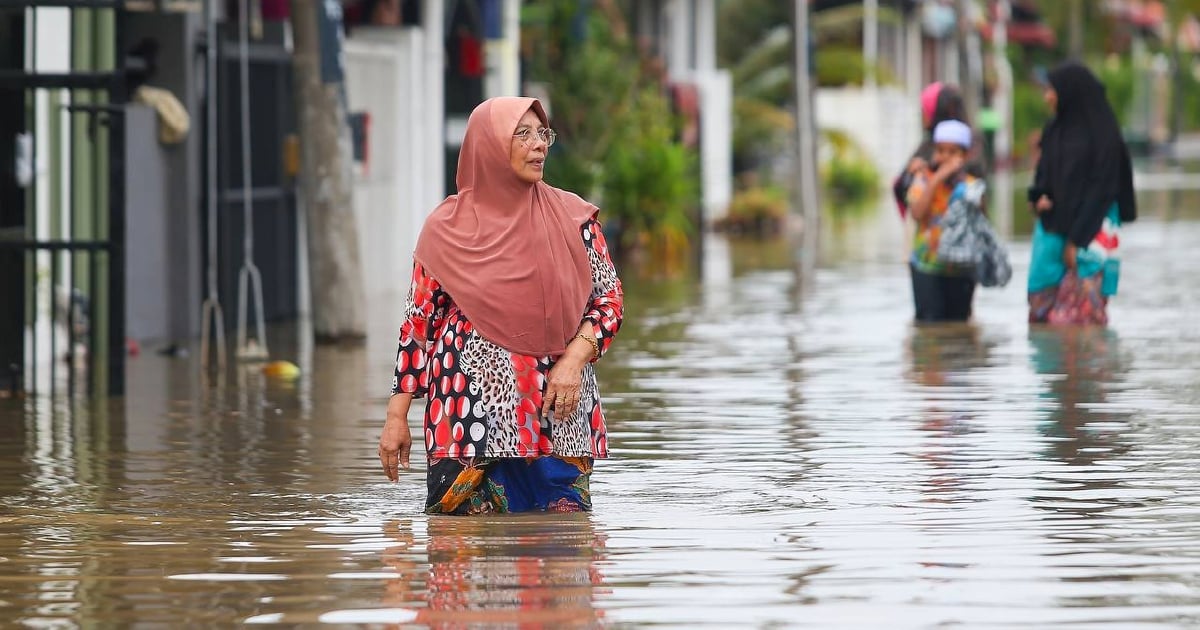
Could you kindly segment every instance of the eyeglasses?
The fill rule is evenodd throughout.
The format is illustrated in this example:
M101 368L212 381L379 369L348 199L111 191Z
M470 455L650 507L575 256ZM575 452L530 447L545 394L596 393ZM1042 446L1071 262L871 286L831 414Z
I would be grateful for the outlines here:
M520 140L524 146L528 146L532 144L535 137L541 139L548 147L554 144L557 136L556 132L549 128L544 127L539 129L536 133L529 129L522 129L513 135L513 137Z

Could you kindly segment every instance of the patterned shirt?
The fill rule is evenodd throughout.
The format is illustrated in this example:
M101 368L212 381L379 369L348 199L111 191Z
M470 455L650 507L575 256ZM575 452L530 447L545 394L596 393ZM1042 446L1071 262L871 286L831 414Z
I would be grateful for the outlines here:
M391 393L410 393L419 398L428 396L423 425L428 458L529 457L552 454L562 457L607 457L607 433L593 364L584 367L579 406L568 414L556 413L546 421L539 416L548 374L556 361L551 357L533 357L510 352L483 338L436 279L428 275L420 264L416 264L401 330ZM602 354L606 352L620 327L623 315L623 291L599 223L593 219L583 224L581 234L592 270L592 288L589 303L581 321L591 322Z
M985 181L965 173L955 182L948 182L938 187L931 202L928 215L925 221L918 221L913 240L911 260L916 269L924 273L948 276L970 275L971 267L954 266L938 260L937 252L941 233L941 221L952 203L964 203L973 204L977 209L981 206L986 187ZM915 176L908 191L907 200L910 207L919 199L930 184L930 173L922 173Z

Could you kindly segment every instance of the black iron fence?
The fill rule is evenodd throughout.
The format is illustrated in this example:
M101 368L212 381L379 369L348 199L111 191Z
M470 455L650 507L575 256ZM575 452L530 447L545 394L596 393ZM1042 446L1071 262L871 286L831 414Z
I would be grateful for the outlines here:
M58 391L121 394L124 389L125 325L124 247L125 221L125 162L123 105L126 101L126 69L121 35L124 3L101 0L0 0L0 153L10 157L0 162L0 303L0 387L7 391ZM60 47L67 42L71 71L39 71L48 65L39 60L39 10L53 6L69 11L69 32L53 32ZM88 50L77 50L77 42L88 42Z

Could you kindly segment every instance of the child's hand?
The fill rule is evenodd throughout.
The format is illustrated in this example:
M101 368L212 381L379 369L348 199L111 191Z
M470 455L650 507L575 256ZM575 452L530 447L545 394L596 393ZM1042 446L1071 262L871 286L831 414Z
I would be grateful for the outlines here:
M1053 203L1047 195L1042 195L1037 201L1035 208L1038 213L1047 212L1053 208Z
M935 180L939 182L943 182L959 172L963 168L965 161L963 157L959 155L953 155L941 163L934 175Z
M927 171L929 168L929 164L925 159L918 157L913 157L909 164L907 171L911 174L916 174L920 172Z

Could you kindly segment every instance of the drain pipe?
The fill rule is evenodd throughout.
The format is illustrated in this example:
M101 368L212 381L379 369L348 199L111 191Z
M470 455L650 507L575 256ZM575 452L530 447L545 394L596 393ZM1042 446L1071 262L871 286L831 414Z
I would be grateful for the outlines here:
M1013 183L1011 163L1013 114L1012 107L1013 73L1007 55L1007 27L1011 17L1011 0L1000 0L997 5L997 12L993 43L993 61L996 72L997 83L992 105L1000 116L1000 125L996 132L994 148L995 157L994 182L995 194L991 196L997 228L1003 236L1011 236L1013 228Z
M239 0L239 38L241 145L243 179L242 185L243 229L243 263L239 273L239 294L237 332L237 358L244 361L265 360L268 356L264 321L261 274L254 262L253 249L253 228L251 142L249 99L249 0ZM246 331L248 285L252 285L256 319L256 342L248 342Z
M218 38L216 30L216 0L206 0L205 5L205 25L207 37L205 55L206 95L205 156L207 228L207 267L206 271L207 295L202 306L201 343L201 368L207 372L210 364L210 338L215 335L218 368L223 374L227 364L224 318L218 295L217 218L217 114L218 101L217 96Z

